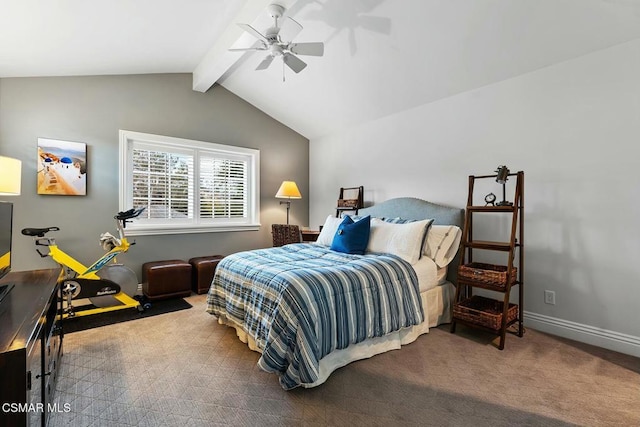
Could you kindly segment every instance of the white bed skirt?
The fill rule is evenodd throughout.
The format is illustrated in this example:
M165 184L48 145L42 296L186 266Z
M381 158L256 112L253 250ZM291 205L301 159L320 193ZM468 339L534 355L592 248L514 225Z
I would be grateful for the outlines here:
M455 293L455 288L449 281L421 293L421 299L425 316L425 321L419 325L408 328L380 337L371 338L363 342L352 345L345 349L335 350L320 360L318 380L310 384L302 384L301 386L307 388L315 387L325 382L331 373L337 369L357 360L366 359L378 354L397 349L414 341L421 335L429 332L429 328L445 323L450 323L452 318L452 305ZM248 345L251 350L260 352L253 339L238 324L221 315L218 319L220 324L234 327L237 335L240 340Z

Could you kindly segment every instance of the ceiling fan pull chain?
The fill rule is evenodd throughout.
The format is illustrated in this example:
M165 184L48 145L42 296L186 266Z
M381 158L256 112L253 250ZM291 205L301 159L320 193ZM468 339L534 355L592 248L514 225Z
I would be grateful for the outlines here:
M283 72L282 71L283 78L283 84L285 81L285 67L284 58L282 62L282 66Z

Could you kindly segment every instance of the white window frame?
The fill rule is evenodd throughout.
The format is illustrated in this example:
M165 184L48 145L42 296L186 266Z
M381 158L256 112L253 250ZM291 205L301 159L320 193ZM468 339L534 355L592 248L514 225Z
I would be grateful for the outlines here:
M192 152L194 156L194 173L193 186L190 192L194 211L193 218L160 220L156 219L146 219L141 216L127 224L126 230L128 235L149 235L239 231L259 230L260 224L260 184L259 180L260 172L260 154L259 150L213 143L123 130L119 131L119 210L123 211L133 208L133 172L132 155L134 145L143 144L150 147L156 147L160 152L164 149L182 152ZM201 219L198 214L199 196L197 189L199 174L200 155L248 159L247 200L247 217L242 219Z

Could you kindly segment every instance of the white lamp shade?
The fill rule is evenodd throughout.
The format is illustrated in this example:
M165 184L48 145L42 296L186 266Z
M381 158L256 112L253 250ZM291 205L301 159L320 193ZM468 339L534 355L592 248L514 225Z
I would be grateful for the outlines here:
M0 156L0 196L13 195L20 195L21 187L21 161L16 159Z
M275 197L277 198L298 199L302 198L301 194L295 182L293 181L283 181Z

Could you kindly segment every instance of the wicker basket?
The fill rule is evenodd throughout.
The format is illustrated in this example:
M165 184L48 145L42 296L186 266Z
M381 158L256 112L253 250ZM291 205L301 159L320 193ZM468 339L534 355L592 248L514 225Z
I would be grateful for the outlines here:
M458 274L458 279L459 283L472 285L500 291L506 290L507 280L507 266L473 262L459 267ZM512 267L511 272L510 285L514 285L517 275L517 267Z
M337 207L340 208L359 208L359 200L357 199L338 199L337 203Z
M481 325L493 330L500 330L502 325L502 321L504 302L476 295L459 303L454 304L453 313L454 318L459 320ZM518 305L510 303L507 313L507 326L518 318Z

